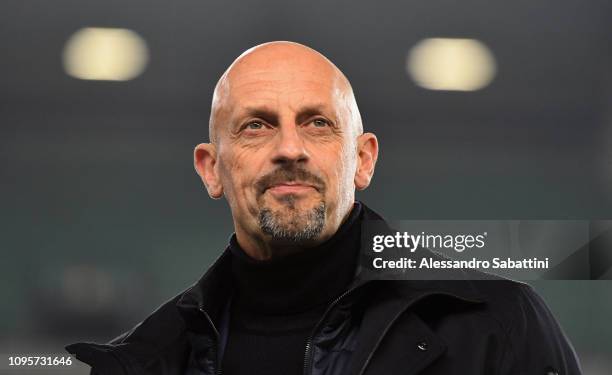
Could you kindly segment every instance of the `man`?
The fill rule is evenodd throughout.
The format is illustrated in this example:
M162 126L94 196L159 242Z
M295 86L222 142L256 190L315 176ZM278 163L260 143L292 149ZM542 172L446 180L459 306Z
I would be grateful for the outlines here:
M241 55L224 73L215 88L210 121L210 143L197 145L194 155L195 167L212 199L226 198L231 210L235 231L227 248L205 275L191 288L166 303L136 327L107 344L78 343L67 347L77 358L91 365L94 374L313 374L322 375L457 374L548 375L581 373L575 353L544 303L528 285L506 280L468 281L402 281L370 278L359 262L362 224L382 218L354 198L355 189L365 189L371 181L378 155L378 144L375 135L363 132L360 115L349 81L332 62L308 47L291 42L273 42L254 47Z

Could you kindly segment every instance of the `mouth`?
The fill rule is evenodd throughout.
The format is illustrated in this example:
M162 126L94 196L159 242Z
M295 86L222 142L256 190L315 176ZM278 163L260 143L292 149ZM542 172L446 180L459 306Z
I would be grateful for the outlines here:
M273 184L266 189L275 195L294 194L304 194L308 193L312 191L319 191L314 185L308 183L297 181L286 181Z

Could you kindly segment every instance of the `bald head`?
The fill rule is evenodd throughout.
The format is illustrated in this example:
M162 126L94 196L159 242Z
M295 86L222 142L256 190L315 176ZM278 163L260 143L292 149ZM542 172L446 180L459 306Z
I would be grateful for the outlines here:
M301 44L285 41L276 41L262 44L251 48L242 53L227 69L216 84L213 97L209 127L209 137L212 143L217 143L219 134L228 123L236 106L240 104L246 95L273 87L282 89L277 91L277 97L281 90L291 90L291 84L307 83L329 89L329 92L321 92L321 100L325 101L331 95L340 107L339 110L345 113L346 126L352 129L356 135L363 133L363 128L359 111L350 83L346 77L335 65L319 52ZM276 97L272 93L269 97L271 107L278 104L282 98ZM261 105L266 103L257 103Z

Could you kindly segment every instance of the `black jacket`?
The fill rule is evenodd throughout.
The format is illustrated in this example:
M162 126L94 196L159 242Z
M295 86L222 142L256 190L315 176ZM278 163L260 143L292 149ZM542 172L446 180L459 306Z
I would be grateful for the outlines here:
M355 278L348 290L331 304L315 328L304 350L304 375L414 375L456 374L467 375L581 375L580 366L574 350L544 302L529 285L504 279L478 280L425 280L417 281L383 280L366 276L358 267ZM231 253L227 249L195 285L164 304L134 328L106 344L80 343L69 345L66 349L80 360L92 366L92 375L122 375L153 374L157 375L218 374L221 353L227 334L228 298L232 291L228 280ZM364 206L364 220L382 220L381 216Z

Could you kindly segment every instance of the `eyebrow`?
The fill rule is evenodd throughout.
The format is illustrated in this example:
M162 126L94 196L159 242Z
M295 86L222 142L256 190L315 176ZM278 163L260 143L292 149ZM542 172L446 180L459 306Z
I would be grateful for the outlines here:
M320 104L312 105L303 107L299 110L297 115L296 120L300 123L306 120L311 117L324 114L327 110L327 106ZM325 117L331 117L331 112L330 114ZM334 122L335 124L335 119L330 118Z
M256 117L261 118L267 121L274 123L278 123L278 117L277 112L270 108L265 106L259 107L246 107L240 114L241 119L245 118Z
M242 112L241 110L240 118L253 117L259 117L274 124L278 124L278 113L270 107L262 106L255 107L246 107ZM307 105L299 109L296 116L296 121L299 123L304 121L313 116L322 115L327 112L329 112L328 107L322 103L317 104ZM331 113L325 117L331 117ZM329 119L335 122L333 118Z

